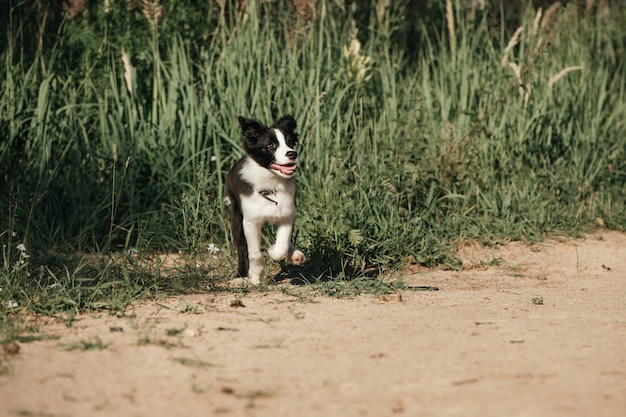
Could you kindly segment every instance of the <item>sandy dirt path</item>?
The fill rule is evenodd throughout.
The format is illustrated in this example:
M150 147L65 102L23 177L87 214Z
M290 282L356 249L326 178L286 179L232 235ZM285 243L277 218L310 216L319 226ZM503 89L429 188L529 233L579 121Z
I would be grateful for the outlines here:
M626 234L599 231L583 240L550 241L531 246L515 243L491 250L467 244L458 254L467 267L462 272L419 270L406 276L410 284L439 286L436 292L404 291L385 302L372 294L346 299L306 296L297 288L257 292L241 295L239 308L236 294L201 294L136 305L125 317L81 317L70 329L59 323L42 324L39 332L56 338L20 344L20 352L11 357L12 371L0 376L0 416L335 416L621 416L626 415Z

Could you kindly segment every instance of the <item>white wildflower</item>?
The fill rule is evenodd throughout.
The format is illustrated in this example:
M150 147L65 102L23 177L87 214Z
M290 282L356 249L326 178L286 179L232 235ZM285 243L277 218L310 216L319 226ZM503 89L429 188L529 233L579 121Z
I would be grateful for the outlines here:
M215 259L217 258L217 254L220 252L220 248L215 245L215 244L212 243L207 246L207 248L208 252L213 255L211 256Z
M10 308L14 308L18 307L18 303L13 300L9 300L7 303L7 307Z
M17 248L20 252L20 263L23 263L25 259L30 257L31 256L26 253L27 250L24 244L22 243L21 243L17 245Z

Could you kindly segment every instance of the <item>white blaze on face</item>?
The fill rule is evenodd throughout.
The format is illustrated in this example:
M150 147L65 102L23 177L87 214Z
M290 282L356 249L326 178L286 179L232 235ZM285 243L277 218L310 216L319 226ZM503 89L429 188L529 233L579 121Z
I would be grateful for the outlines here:
M296 165L296 161L287 156L288 151L294 151L294 149L288 146L284 134L278 129L273 129L279 144L275 152L275 162L270 167L270 168L284 177L291 177L295 175Z

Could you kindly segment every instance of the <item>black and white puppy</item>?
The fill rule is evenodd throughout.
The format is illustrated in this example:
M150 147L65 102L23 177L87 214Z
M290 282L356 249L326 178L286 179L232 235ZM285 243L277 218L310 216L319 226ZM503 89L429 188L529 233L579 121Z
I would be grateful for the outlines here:
M293 264L300 265L305 261L305 255L300 251L295 249L291 242L292 229L296 212L295 195L296 186L295 178L298 155L294 148L298 140L295 119L288 115L277 120L272 126L268 127L256 120L239 117L243 143L246 154L229 172L226 179L227 196L226 201L230 206L230 213L233 239L237 247L238 259L238 276L247 278L250 284L259 284L264 265L261 249L261 230L264 223L277 224L276 241L268 250L269 256L276 261L288 258Z

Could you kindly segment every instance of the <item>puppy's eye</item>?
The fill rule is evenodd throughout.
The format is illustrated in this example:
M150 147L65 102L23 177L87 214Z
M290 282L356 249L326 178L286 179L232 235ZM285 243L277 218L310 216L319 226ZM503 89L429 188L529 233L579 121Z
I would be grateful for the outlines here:
M277 146L275 143L268 143L270 144L266 145L266 149L271 152L275 150L276 150Z

